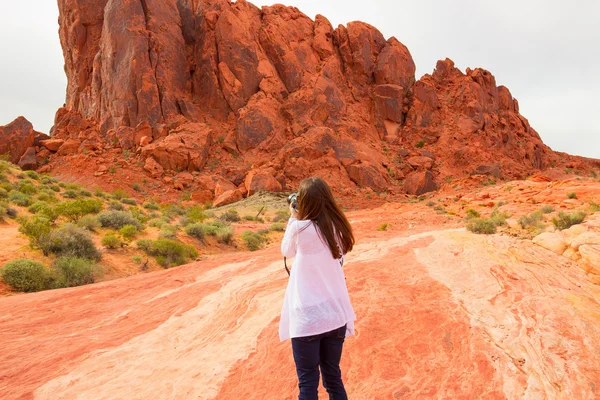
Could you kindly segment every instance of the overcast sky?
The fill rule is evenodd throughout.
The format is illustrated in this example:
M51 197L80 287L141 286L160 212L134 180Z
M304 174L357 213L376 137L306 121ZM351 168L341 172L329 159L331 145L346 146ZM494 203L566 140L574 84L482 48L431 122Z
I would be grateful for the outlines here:
M285 4L293 5L312 18L318 13L327 17L335 26L359 19L375 26L387 37L394 36L409 48L417 66L417 79L425 73L431 73L438 59L452 58L460 69L482 67L494 73L498 84L507 86L519 101L522 113L540 134L545 143L555 150L600 159L600 119L598 115L600 88L600 2L593 0L567 2L554 0L506 0L499 2L476 0L360 0L284 0ZM5 125L21 114L31 121L36 129L47 133L52 125L55 111L64 103L66 80L63 69L63 59L58 34L58 10L55 0L29 0L25 1L2 1L0 8L0 125ZM274 1L253 1L258 6L278 3Z

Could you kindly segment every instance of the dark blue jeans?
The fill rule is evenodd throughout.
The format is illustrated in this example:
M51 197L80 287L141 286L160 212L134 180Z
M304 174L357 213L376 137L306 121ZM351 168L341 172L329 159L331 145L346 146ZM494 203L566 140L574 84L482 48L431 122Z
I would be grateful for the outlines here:
M346 330L346 324L344 326L322 334L305 337L292 338L292 347L299 383L300 394L299 395L299 400L318 400L319 372L319 365L323 378L323 384L327 391L330 400L347 400L348 398L341 377L340 362Z

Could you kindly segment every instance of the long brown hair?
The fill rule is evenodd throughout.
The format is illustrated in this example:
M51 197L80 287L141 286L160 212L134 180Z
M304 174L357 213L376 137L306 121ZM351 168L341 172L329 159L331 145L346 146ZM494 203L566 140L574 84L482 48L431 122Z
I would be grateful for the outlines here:
M334 258L339 258L344 254L351 251L355 242L353 232L349 222L335 200L329 186L323 179L316 177L312 177L303 180L300 184L298 198L298 211L300 220L310 220L318 227L317 231L328 245Z

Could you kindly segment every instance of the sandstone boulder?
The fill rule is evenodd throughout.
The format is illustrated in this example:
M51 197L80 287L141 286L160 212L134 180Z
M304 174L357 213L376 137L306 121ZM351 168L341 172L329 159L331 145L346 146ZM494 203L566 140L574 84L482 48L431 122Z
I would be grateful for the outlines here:
M147 157L145 161L144 167L143 167L145 171L147 171L151 176L156 178L162 176L162 175L164 171L163 167L153 158L151 157Z
M64 142L64 140L60 139L47 139L49 140L44 140L40 142L41 145L49 150L49 151L54 152L58 151L58 150Z
M67 139L60 147L57 152L57 154L62 156L76 154L78 151L81 144L81 141L77 139Z
M18 166L22 168L20 169L27 170L33 170L37 168L37 163L38 165L35 148L33 147L29 147L20 159L18 163Z
M243 196L240 190L234 189L236 190L230 190L222 194L213 201L213 206L218 207L228 205L234 203L243 199Z
M212 143L212 130L206 124L192 123L181 125L176 131L172 131L167 137L158 140L142 148L142 155L146 157L153 157L165 170L185 171L199 171L205 166Z
M276 180L271 172L263 170L253 170L246 176L245 181L245 186L248 192L248 197L260 190L272 191L273 192L278 192L282 190L281 184Z
M215 197L217 197L217 198L225 192L237 189L236 185L235 185L231 182L224 179L219 179L215 186L214 193Z
M423 169L427 170L431 169L433 165L433 161L431 158L422 156L415 156L407 159L407 163L412 167L419 170L423 170Z
M370 162L362 162L358 164L352 164L346 167L349 177L353 182L362 187L368 187L377 192L382 192L388 190L390 181L387 171L379 165L368 163Z
M35 132L31 123L23 117L19 117L9 124L4 126L0 126L0 154L8 154L10 162L17 164L28 148L33 147L34 143Z
M567 250L568 246L563 237L560 233L545 232L533 238L532 242L557 254L561 255Z
M422 195L422 194L438 190L440 185L434 182L433 174L429 171L418 171L412 173L408 175L404 182L404 189L408 194L415 195Z

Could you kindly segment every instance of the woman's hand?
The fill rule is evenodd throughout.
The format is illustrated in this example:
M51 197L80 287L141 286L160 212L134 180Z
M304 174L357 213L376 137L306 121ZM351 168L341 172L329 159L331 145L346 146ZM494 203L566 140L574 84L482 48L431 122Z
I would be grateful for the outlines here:
M289 207L290 214L292 218L298 218L298 211L292 207L291 203Z

